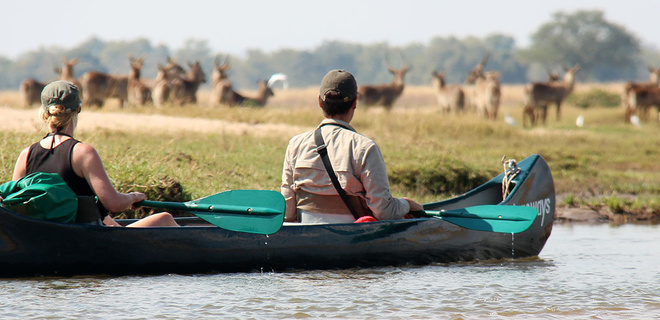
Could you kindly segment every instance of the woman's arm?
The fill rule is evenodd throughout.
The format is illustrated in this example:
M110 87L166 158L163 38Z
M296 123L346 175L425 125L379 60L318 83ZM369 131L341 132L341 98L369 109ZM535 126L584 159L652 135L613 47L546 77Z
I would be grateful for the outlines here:
M16 181L25 176L26 176L27 156L28 158L29 151L29 147L24 149L23 149L18 158L16 162L13 174L12 180Z
M118 192L114 187L104 168L102 161L96 150L90 145L83 143L77 143L73 150L73 166L75 173L86 179L90 186L101 202L109 211L116 213L129 209L135 203L145 199L145 195L139 192L123 193Z

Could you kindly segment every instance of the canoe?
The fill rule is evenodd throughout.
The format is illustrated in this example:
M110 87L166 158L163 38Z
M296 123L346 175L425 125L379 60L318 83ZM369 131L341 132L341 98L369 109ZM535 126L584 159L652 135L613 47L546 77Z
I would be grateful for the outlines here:
M512 176L504 172L482 185L462 195L449 199L423 205L427 211L453 210L493 204L504 213L518 205L536 208L529 227L515 232L496 232L477 227L475 223L489 222L477 216L464 218L470 223L462 226L449 218L433 217L345 224L306 225L295 223L286 223L274 234L260 234L231 231L213 226L196 217L177 218L182 228L124 228L58 223L28 218L0 206L0 277L41 276L156 274L176 273L182 274L234 272L263 272L314 269L354 268L384 266L419 265L481 260L524 258L538 256L551 233L555 210L555 190L550 168L540 155L532 155L517 163L517 175ZM131 220L119 220L125 224Z

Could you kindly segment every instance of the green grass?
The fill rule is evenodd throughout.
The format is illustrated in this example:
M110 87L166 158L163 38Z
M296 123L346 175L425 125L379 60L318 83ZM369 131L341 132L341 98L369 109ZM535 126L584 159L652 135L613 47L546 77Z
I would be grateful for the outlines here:
M503 171L501 157L520 160L531 154L542 154L552 170L557 193L565 199L559 206L605 206L613 212L641 212L656 216L660 213L660 127L654 111L652 120L637 128L623 122L623 111L618 108L591 106L584 109L568 104L562 107L562 118L557 122L552 108L546 125L530 129L522 128L522 103L504 103L497 122L485 121L475 114L459 115L443 115L432 105L415 105L404 100L389 113L379 108L359 108L352 123L358 131L374 139L380 146L387 164L393 193L397 196L410 196L421 202L432 202L468 191ZM164 198L178 197L179 201L196 198L231 189L258 189L279 190L282 161L289 136L270 136L266 137L224 133L171 133L165 127L161 132L133 134L111 130L76 133L78 138L95 146L104 160L108 172L118 189L124 191L136 190ZM321 120L320 109L305 97L297 104L289 92L286 104L276 102L263 108L210 108L203 106L169 107L158 110L146 107L120 110L109 108L111 112L150 113L254 123L289 124L311 129ZM0 128L0 181L10 180L16 157L21 149L41 138L42 134L9 132ZM175 195L162 190L164 181L179 182L182 189ZM512 127L501 120L505 112L517 119L518 126ZM573 122L579 114L585 115L585 126L580 129Z

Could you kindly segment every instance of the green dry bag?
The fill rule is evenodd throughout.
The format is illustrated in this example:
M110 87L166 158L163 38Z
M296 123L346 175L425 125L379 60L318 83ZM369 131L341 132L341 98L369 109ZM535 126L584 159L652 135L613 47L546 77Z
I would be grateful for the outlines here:
M33 218L65 223L71 223L75 222L78 203L78 197L57 173L50 173L36 172L22 178L17 181L10 181L0 185L0 197L4 198L0 201L3 207L19 213Z

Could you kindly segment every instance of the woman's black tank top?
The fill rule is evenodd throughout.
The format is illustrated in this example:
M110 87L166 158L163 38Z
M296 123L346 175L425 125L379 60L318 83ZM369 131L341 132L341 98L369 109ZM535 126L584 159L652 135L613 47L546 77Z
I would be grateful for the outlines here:
M86 180L75 173L72 163L73 151L74 146L80 141L71 138L61 143L57 146L51 149L46 149L38 142L32 145L29 150L26 169L26 175L36 172L58 173L77 196L96 196Z

